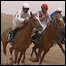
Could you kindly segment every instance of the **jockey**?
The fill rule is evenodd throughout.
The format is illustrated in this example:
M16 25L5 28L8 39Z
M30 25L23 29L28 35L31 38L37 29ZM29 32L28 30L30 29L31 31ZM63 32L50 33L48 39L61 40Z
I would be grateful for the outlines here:
M41 35L41 33L45 30L46 27L46 28L49 21L49 16L47 12L48 11L48 5L47 4L43 4L41 5L41 11L39 11L36 13L36 16L38 16L39 17L40 23L42 27L42 29L37 32L37 31L36 31L37 34L35 34L33 37L36 36L37 39L37 36L39 37L38 34ZM37 35L37 36L36 36Z
M37 12L37 14L36 14L39 18L41 23L40 23L42 26L44 31L45 27L46 29L47 24L49 21L49 16L47 12L48 10L48 5L46 4L42 4L41 7L41 11Z
M30 15L29 9L30 7L28 3L24 3L19 11L19 12L16 13L16 15L14 15L13 19L12 23L13 21L13 25L11 33L12 34L10 39L12 40L10 41L14 41L14 37L16 32L16 28L17 29L23 26L24 26L24 22L26 22L23 20L28 20Z
M62 14L62 9L60 7L56 7L58 8L53 12L50 14L50 20L53 22L55 22L55 16L59 16L61 21L63 18L61 12ZM60 28L59 31L59 40L62 42L64 39L64 35L61 30Z
M59 6L55 11L50 14L50 19L51 21L55 21L55 16L60 16L61 19L62 17L62 13L61 15L62 10Z

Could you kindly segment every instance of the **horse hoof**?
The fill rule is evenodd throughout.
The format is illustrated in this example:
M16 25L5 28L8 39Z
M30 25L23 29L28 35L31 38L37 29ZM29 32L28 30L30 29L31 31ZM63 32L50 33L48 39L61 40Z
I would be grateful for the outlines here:
M32 57L28 59L30 60L31 62L33 58Z
M12 62L16 64L16 61L13 60Z
M28 59L33 62L38 62L40 60L36 58L35 59L33 58Z
M15 59L14 61L13 58L10 58L11 64L13 63L17 64L16 63Z
M13 62L10 62L10 65L13 65Z
M23 63L24 63L24 60L20 61Z
M12 60L13 62L13 58L9 58L11 62Z

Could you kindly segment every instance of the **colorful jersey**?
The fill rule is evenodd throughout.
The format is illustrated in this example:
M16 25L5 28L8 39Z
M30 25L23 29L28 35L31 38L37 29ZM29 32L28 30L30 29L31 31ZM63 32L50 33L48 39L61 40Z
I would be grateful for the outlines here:
M22 26L25 19L28 18L29 18L30 14L29 10L27 13L24 13L22 9L20 9L19 12L17 12L13 18L13 22L12 20L13 24L13 30L17 28L17 27L21 27Z
M56 11L54 11L54 12L50 14L50 16L52 19L56 16L58 16L62 17L62 15Z
M39 11L38 14L38 16L41 22L45 22L48 16L47 11L44 15L42 11Z
M41 11L37 12L36 14L39 18L41 23L40 23L43 28L43 30L46 28L47 24L49 21L49 16L47 12L45 14Z

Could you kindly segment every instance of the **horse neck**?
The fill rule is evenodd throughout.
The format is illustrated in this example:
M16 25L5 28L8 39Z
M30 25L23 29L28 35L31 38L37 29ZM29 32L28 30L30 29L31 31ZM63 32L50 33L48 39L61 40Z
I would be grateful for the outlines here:
M33 27L32 26L32 25L29 21L28 23L22 32L23 34L24 35L29 38L31 36Z
M59 26L56 24L58 23L52 22L51 27L52 29L57 30L58 30Z
M49 26L43 31L42 36L41 38L43 39L40 39L44 41L44 37L45 38L49 39L49 40L54 39L55 35L56 37L57 32L56 27L52 25ZM49 38L47 38L47 37L48 37ZM51 36L51 39L50 38Z
M26 25L26 29L27 33L31 34L33 29L32 24L29 22L27 26Z
M44 33L48 32L50 33L54 32L53 33L57 31L57 29L55 25L51 23L43 32Z

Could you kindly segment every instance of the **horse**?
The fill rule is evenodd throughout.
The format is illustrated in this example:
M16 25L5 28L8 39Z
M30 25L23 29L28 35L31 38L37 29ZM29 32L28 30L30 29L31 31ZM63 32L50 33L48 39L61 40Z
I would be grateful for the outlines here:
M56 42L64 54L65 56L65 52L60 41L57 39L59 38L58 34L59 32L58 31L60 28L63 33L65 32L64 29L65 28L63 20L59 19L61 18L57 16L54 18L56 18L55 22L50 22L49 26L44 30L40 38L40 40L38 44L34 44L34 48L33 46L31 56L32 58L33 52L35 52L36 58L35 59L31 58L33 59L29 59L33 62L38 62L40 57L40 61L39 64L40 66L45 56L49 51L52 46L53 46ZM39 49L37 54L36 50L38 48ZM41 57L41 55L42 51L43 53ZM35 43L35 42L34 41L34 43Z
M31 43L31 41L30 41L33 28L36 28L36 24L40 30L41 25L40 27L39 19L36 17L34 15L31 11L30 14L32 16L30 16L28 21L27 22L26 26L22 29L18 31L15 37L14 43L13 43L11 48L10 49L10 54L12 55L13 50L15 50L14 54L15 52L15 63L19 64L20 60L22 55L24 54L23 60L24 62L25 56L25 51L27 50ZM10 28L6 30L2 35L1 39L3 46L3 51L6 56L6 49L8 42L6 36L7 38L7 34L10 33L8 32L12 30L12 28ZM20 53L20 55L18 59L17 58L19 51ZM26 21L25 20L25 22L26 22ZM17 63L17 61L18 61L18 62Z
M57 42L58 40L62 43L60 44L65 44L65 28L63 29L64 31L63 33L60 29L59 31L57 36L56 37ZM32 41L34 45L32 48L32 51L30 56L31 56L29 60L31 60L33 53L34 52L37 57L37 53L36 50L39 49L39 44L37 42L33 41ZM50 21L50 23L51 23L51 22ZM33 35L33 37L34 37L34 36ZM32 40L33 40L33 39L32 38Z

